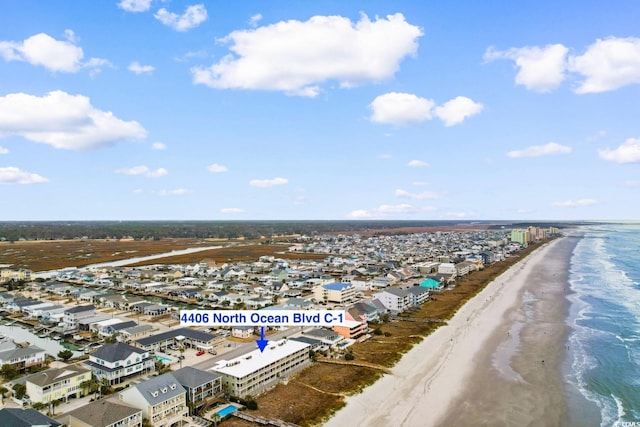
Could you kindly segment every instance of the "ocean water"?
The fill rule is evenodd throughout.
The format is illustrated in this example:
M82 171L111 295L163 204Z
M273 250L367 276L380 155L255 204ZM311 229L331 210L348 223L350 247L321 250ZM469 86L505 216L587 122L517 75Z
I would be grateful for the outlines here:
M571 328L568 343L568 381L588 401L600 411L601 420L589 420L588 425L615 426L640 425L640 222L585 227L580 231L585 235L578 243L572 256L569 277L570 288L573 292L570 296L569 324Z

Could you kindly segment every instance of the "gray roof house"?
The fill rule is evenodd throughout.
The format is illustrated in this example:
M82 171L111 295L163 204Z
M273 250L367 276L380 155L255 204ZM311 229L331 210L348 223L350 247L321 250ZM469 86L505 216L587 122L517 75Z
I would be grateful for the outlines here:
M60 427L62 424L33 409L3 408L0 412L0 425L4 427Z
M125 378L138 374L152 372L155 368L155 361L148 351L123 343L119 342L114 344L106 344L90 355L90 359L83 363L99 378L104 378L108 379L111 385L119 383Z
M177 380L172 373L167 373L156 377L152 377L144 382L130 386L119 393L119 399L124 402L142 411L144 417L148 418L155 427L161 427L170 426L176 424L181 425L182 421L188 414L188 410L186 400L186 390Z
M126 427L142 427L142 410L118 402L102 399L102 400L91 402L69 412L63 416L57 419L65 425L72 427L84 427L88 426L103 427L111 426Z
M172 373L177 380L187 391L187 401L192 412L192 414L196 414L202 407L206 405L207 401L217 396L222 390L222 379L221 375L208 371L204 371L191 367L184 367Z

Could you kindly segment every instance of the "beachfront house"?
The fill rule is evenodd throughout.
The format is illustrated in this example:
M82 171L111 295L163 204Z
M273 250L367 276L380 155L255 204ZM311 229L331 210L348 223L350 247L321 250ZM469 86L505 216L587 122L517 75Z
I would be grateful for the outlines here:
M201 370L186 366L172 373L178 382L185 388L187 403L191 414L196 414L222 391L222 377L218 374L208 371Z
M119 392L119 400L142 411L143 417L149 419L154 427L182 426L188 414L188 410L186 398L186 391L183 386L179 383L172 373L166 373L156 377L152 377L147 380L137 384L133 384L127 388Z
M125 379L135 375L151 372L155 370L155 361L148 351L143 350L124 343L117 343L113 344L106 344L101 347L95 352L89 356L89 360L83 363L100 379L104 378L108 380L110 385L119 384Z

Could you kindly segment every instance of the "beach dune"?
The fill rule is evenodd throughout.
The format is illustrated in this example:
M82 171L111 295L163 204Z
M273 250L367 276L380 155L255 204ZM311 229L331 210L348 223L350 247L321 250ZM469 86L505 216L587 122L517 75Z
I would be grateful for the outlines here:
M566 404L561 372L564 340L568 332L565 324L568 263L576 241L564 238L547 243L488 284L480 293L466 303L446 325L439 328L404 356L391 372L360 394L348 397L346 406L327 422L326 426L392 426L481 425L565 425Z

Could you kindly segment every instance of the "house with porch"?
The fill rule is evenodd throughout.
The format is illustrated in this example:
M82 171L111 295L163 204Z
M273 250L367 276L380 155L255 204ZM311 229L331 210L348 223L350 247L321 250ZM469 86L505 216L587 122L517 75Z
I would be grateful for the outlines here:
M166 373L159 376L150 378L137 384L133 384L129 387L119 392L119 400L142 411L143 417L149 419L154 427L183 426L188 415L188 410L186 398L186 390L177 380L172 373Z
M184 367L172 373L178 382L185 388L187 403L191 415L196 414L211 400L221 393L222 389L222 380L220 375L210 371L205 371L191 367Z
M99 378L106 378L110 385L119 384L124 380L132 376L155 371L155 361L149 352L132 346L127 344L118 342L114 344L105 344L89 356L89 360L83 363Z

